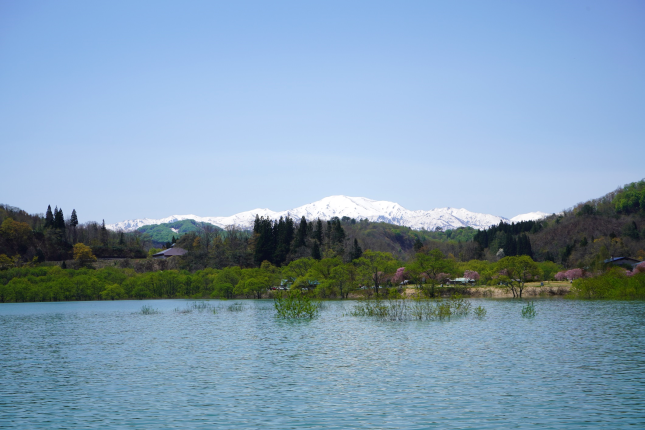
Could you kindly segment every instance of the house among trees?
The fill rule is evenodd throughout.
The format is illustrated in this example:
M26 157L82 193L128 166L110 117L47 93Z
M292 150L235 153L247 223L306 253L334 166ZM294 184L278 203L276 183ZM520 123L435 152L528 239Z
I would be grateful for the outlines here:
M164 259L169 258L175 256L181 256L186 255L188 251L182 248L177 247L173 247L157 253L152 256L153 258L158 259Z
M626 257L612 257L612 258L605 260L604 261L605 264L610 264L619 266L623 266L628 265L633 267L642 262L640 261L632 258Z
M465 285L474 284L475 280L473 279L465 278L461 277L463 278L448 279L447 284L452 285L457 285L457 284L461 285Z

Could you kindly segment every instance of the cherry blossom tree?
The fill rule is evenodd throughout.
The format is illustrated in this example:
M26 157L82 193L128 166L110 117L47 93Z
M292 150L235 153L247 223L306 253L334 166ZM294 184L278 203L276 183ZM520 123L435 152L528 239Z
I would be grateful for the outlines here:
M633 272L634 273L645 273L645 260L634 267Z
M572 269L565 272L565 276L568 280L572 281L583 277L583 270L578 268L574 269Z
M645 260L634 267L632 271L627 271L626 275L631 277L632 276L638 273L645 273Z
M400 267L402 268L398 268L396 272L393 276L392 278L392 282L396 284L399 284L404 281L405 269L405 267Z
M471 280L476 281L477 281L480 279L480 275L476 271L466 270L464 273L464 278L469 281Z
M567 279L565 271L561 271L557 273L556 272L555 279L558 281L563 281Z

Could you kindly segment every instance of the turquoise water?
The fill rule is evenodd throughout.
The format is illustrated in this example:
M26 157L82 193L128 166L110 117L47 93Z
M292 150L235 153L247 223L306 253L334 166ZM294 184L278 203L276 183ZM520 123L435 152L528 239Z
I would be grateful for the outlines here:
M175 313L173 308L184 308L191 302L182 300L0 304L0 428L261 428L284 429L313 428L327 429L530 428L645 428L645 302L536 301L537 316L530 320L521 318L522 303L509 300L472 300L473 306L483 305L489 311L484 321L470 317L441 322L384 322L344 315L353 302L328 302L319 319L311 321L284 321L275 319L271 301L243 301L245 309L234 313L225 308L233 302L210 301L220 312ZM145 304L162 312L150 316L135 313Z

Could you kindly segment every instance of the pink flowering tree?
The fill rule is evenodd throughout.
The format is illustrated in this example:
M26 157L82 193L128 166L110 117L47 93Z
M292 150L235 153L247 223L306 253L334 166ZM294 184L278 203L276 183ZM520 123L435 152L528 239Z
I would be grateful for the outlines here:
M403 282L405 278L405 267L402 267L397 269L396 273L394 274L392 278L392 282L396 284L399 284Z
M477 281L480 279L480 275L476 271L466 270L464 273L464 278L469 281L471 280L476 281Z
M645 260L634 267L632 271L628 271L627 270L626 275L630 277L638 273L645 273Z
M645 260L634 267L633 272L634 274L639 273L645 273Z
M561 271L557 273L556 272L555 279L558 281L563 281L567 279L565 271Z
M583 277L583 270L578 268L574 269L572 269L565 272L565 276L568 280L572 281L576 279L579 279Z

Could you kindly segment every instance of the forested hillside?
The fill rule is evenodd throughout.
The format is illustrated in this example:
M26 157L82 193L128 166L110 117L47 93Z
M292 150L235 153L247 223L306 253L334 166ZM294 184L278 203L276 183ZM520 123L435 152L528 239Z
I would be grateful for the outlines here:
M136 230L144 234L148 234L154 246L164 245L170 243L174 243L177 238L187 233L194 232L201 232L207 225L212 227L215 231L223 231L221 228L208 223L195 221L191 219L181 221L177 221L172 223L157 224L144 226Z
M5 268L49 261L69 260L74 257L73 247L78 243L86 245L94 256L101 258L144 258L153 245L162 244L167 247L175 240L179 246L190 252L181 261L182 268L192 271L208 268L220 269L228 266L259 267L265 260L279 268L299 259L311 257L317 260L337 257L346 263L359 258L365 250L387 252L400 262L411 261L417 253L438 250L457 263L475 260L497 261L505 256L528 256L539 262L549 261L571 268L600 269L608 257L630 257L640 260L645 259L645 180L625 186L596 200L585 202L543 220L499 225L480 231L469 228L433 232L345 217L312 221L283 218L275 221L257 216L252 232L230 227L223 230L212 225L188 220L165 225L147 226L133 233L112 232L97 222L79 223L75 209L66 220L61 209L48 207L45 215L34 215L10 206L0 206L0 265Z
M45 214L29 214L18 208L7 205L0 205L0 268L40 263L47 261L59 261L73 258L73 246L79 243L90 247L95 257L112 258L145 258L145 248L150 246L150 242L140 234L115 233L107 230L104 223L90 222L79 224L75 209L66 220L62 208L55 207L53 211L48 207Z
M555 214L542 221L531 221L510 225L502 224L477 233L474 238L481 248L486 259L493 260L502 249L503 255L529 255L537 261L552 261L568 267L582 267L599 270L605 260L611 257L630 257L640 260L645 260L645 180L627 185L598 199L580 203L558 215Z

